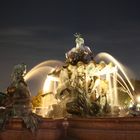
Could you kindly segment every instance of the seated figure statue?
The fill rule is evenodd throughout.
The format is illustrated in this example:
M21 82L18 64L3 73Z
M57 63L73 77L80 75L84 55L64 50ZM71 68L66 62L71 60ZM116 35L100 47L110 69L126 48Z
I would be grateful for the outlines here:
M20 116L24 114L22 113L28 113L29 110L31 110L31 103L30 98L31 100L31 95L27 85L24 80L24 77L26 73L26 65L22 63L23 64L19 64L15 66L12 74L12 82L8 88L7 89L7 93L11 101L11 104L9 104L9 107L13 107L14 109L14 116Z
M24 77L26 73L26 65L22 63L15 66L12 75L12 81L10 85L7 89L7 93L1 93L0 96L2 100L2 102L0 105L1 106L3 107L0 112L0 129L4 129L8 120L12 118L19 118L23 120L26 125L26 127L30 129L33 132L37 129L38 123L39 122L41 118L37 115L32 112L31 97L31 95L27 85L25 81L24 82Z

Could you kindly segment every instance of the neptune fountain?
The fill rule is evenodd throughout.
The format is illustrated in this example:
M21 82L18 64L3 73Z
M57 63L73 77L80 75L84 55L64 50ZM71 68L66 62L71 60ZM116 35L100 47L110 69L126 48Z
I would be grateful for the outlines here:
M55 120L58 119L64 119L63 125L66 130L70 122L74 128L71 132L72 135L76 125L75 120L68 120L71 122L64 121L68 118L82 118L82 120L77 119L77 127L87 127L87 123L93 123L93 119L97 124L97 128L100 127L104 129L104 125L102 125L102 118L109 118L111 121L103 120L103 124L108 122L107 128L111 126L114 129L112 125L112 118L115 118L115 124L116 128L120 128L116 122L121 118L129 118L140 115L140 102L133 85L130 80L127 74L125 67L121 63L108 53L102 52L96 55L92 51L89 47L85 45L84 39L82 38L80 34L75 34L76 40L75 38L76 46L69 51L65 54L66 60L64 62L57 60L51 60L45 61L37 65L33 68L26 74L26 65L22 63L15 66L11 76L12 78L12 82L8 87L6 93L0 93L0 128L4 129L6 125L8 120L12 118L21 118L29 129L33 132L37 130L40 120L47 119ZM35 80L39 81L40 85L35 94L31 94L27 84L31 85ZM85 122L85 126L79 125L80 121ZM38 87L36 84L34 88ZM90 120L85 120L83 119L92 119Z
M43 62L34 67L34 68L25 75L25 80L30 82L31 79L42 71L46 71L46 79L44 79L44 83L41 90L38 95L34 97L32 102L34 107L33 111L40 115L44 117L55 118L71 116L91 117L94 116L127 116L139 113L135 112L138 108L134 111L132 106L137 106L136 103L134 86L132 84L128 76L127 75L123 65L117 61L114 57L109 54L104 52L100 53L95 56L89 47L85 46L84 39L79 34L75 34L76 40L76 46L66 53L66 61L64 62L52 60Z

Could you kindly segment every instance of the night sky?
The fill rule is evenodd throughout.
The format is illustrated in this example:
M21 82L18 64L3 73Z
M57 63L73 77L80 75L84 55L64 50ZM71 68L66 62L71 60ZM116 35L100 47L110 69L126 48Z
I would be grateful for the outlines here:
M135 0L128 1L130 0L96 0L98 1L92 0L91 1L85 0L67 0L63 1L59 0L43 0L45 1L37 0L27 0L29 1L21 0L8 0L10 1L4 0L6 1L0 3L0 90L4 91L10 82L10 75L14 65L22 62L26 63L29 71L33 66L39 63L46 60L52 59L65 60L65 53L70 49L75 46L75 39L73 34L77 32L82 34L85 40L85 44L91 48L95 55L100 52L106 52L110 53L121 62L125 65L131 69L135 74L136 79L140 79L140 11L140 5L139 0L135 1Z

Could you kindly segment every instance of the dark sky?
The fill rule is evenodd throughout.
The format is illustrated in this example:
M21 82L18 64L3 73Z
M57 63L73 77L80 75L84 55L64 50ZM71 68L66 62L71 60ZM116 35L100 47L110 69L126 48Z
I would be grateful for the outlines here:
M140 79L140 63L139 65L140 57L140 5L139 0L109 0L111 1L105 0L90 0L92 1L84 0L67 0L63 1L59 0L52 1L54 0L27 0L29 1L21 0L10 0L8 1L6 0L0 3L0 90L5 90L9 84L10 80L10 75L14 65L23 62L27 64L28 70L37 64L43 61L51 59L55 59L64 60L66 51L75 46L74 38L73 34L77 32L81 33L85 39L85 44L89 46L94 51L94 55L100 52L109 52L116 58L131 69L135 74L137 79Z

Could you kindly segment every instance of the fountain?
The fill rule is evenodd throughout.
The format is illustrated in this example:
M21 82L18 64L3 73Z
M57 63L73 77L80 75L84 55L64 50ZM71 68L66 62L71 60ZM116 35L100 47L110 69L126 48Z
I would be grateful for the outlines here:
M107 53L100 53L94 56L90 48L84 45L84 39L78 34L76 34L76 47L72 48L69 52L66 53L66 59L65 63L58 61L47 61L40 64L34 67L30 72L26 74L25 79L28 80L32 77L42 69L48 69L45 81L44 79L44 84L42 88L42 96L39 96L41 104L40 106L36 106L38 111L40 108L40 115L53 118L52 117L56 118L70 116L81 116L85 117L100 116L125 116L130 115L129 110L129 104L130 100L133 105L135 101L134 96L134 88L123 67L122 64L117 61L114 57ZM121 94L125 94L126 99L120 102L120 98ZM125 110L124 114L122 114L123 110ZM59 113L57 112L59 108ZM60 112L62 113L60 116Z
M84 41L80 34L75 34L76 40L76 46L66 53L66 61L62 62L57 60L53 60L45 61L32 68L25 76L23 70L20 76L20 82L17 82L19 78L13 78L13 84L22 82L26 86L25 81L29 82L37 76L41 79L36 78L36 80L40 80L42 84L38 90L36 96L33 96L26 107L27 110L31 108L29 105L32 101L32 113L41 116L47 120L50 119L52 123L59 119L62 124L65 131L65 136L70 136L82 140L91 139L94 137L95 140L100 139L109 139L111 136L113 140L118 139L122 140L126 138L128 140L132 139L132 138L136 139L135 134L139 135L140 129L137 124L140 120L138 117L140 115L140 111L139 98L136 99L135 90L128 76L127 75L123 65L119 62L112 56L109 54L104 52L100 53L95 56L88 46L85 46ZM19 113L15 116L24 116L17 108L15 110ZM2 99L6 98L7 94L1 93ZM8 88L8 92L13 92L11 86ZM22 103L19 109L25 110ZM55 128L61 125L57 122ZM134 125L134 130L132 130L132 121ZM26 87L24 91L29 92ZM30 99L30 94L27 98ZM45 136L42 138L45 139ZM1 106L5 108L5 106ZM48 124L50 125L50 121Z

